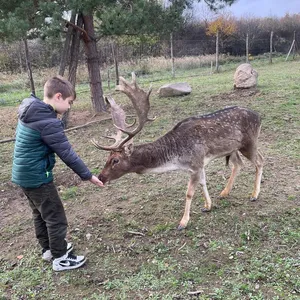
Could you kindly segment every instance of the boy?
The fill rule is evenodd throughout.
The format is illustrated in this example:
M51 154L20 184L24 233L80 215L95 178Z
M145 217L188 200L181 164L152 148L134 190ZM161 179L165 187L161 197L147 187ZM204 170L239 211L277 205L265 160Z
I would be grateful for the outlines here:
M53 270L60 271L78 268L84 264L87 259L83 256L76 256L71 253L73 248L71 244L66 242L67 222L63 206L53 182L53 176L52 172L55 162L55 153L61 158L64 163L80 176L82 180L87 180L100 187L104 185L95 175L94 177L81 159L77 156L64 133L64 129L62 123L57 117L57 113L62 114L69 109L76 97L75 91L71 83L61 77L56 76L48 80L44 86L44 100L42 101L34 96L23 100L19 108L18 115L19 119L16 134L12 173L12 181L21 187L28 199L31 209L32 207L36 236L43 250L43 259L49 261L53 258Z

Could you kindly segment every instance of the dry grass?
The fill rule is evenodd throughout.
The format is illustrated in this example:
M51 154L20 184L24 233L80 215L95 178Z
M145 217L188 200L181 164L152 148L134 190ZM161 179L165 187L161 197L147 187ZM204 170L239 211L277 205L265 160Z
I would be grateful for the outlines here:
M134 70L138 75L161 74L165 75L168 71L171 76L172 64L170 57L149 57L140 59L123 62L119 62L119 68L122 76L129 74ZM196 69L200 70L202 69L206 69L210 70L212 64L214 67L215 63L215 55L203 55L201 56L197 56L179 57L175 58L175 68L178 72L178 70L187 70L185 71ZM86 65L80 65L78 69L78 73L77 80L78 83L84 83L88 81L87 74L88 74ZM220 64L245 61L243 57L236 57L224 55L220 55ZM106 81L107 80L108 68L110 71L110 75L113 81L115 77L114 74L114 65L110 66L102 66L101 71L102 79Z

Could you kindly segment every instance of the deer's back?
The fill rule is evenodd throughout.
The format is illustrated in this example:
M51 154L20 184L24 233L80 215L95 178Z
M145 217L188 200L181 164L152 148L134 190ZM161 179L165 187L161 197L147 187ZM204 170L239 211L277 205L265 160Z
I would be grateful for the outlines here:
M169 132L170 136L176 139L183 147L196 150L200 147L204 150L206 155L221 156L236 150L240 149L256 142L260 131L261 121L259 114L249 109L236 106L234 106L208 114L189 118L184 120L179 123Z

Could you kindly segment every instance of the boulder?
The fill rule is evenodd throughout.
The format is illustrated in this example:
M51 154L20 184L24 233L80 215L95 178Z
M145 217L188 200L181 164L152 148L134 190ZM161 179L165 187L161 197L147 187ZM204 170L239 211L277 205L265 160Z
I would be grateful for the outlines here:
M252 68L251 64L245 63L240 65L239 65L234 75L234 88L237 89L245 89L249 88L256 87L257 83L257 79L258 75L257 71Z
M192 90L188 83L173 83L169 84L166 84L159 88L158 92L160 97L167 97L180 96L190 94Z

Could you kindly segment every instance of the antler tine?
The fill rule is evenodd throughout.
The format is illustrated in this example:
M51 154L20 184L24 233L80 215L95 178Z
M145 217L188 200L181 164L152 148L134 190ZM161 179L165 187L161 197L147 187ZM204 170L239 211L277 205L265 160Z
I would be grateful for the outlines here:
M139 132L140 132L144 125L148 121L153 121L154 119L148 118L148 113L150 108L149 97L152 90L152 85L147 92L140 88L138 86L136 82L136 77L134 71L132 74L132 82L130 83L122 77L120 77L120 84L115 88L118 90L126 94L130 99L137 113L139 123L137 127L133 131L129 131L123 128L117 128L129 136L125 140L128 140L132 138Z
M132 143L132 139L137 133L141 131L144 125L148 121L153 121L155 118L152 119L148 117L148 113L150 108L149 97L152 90L152 85L147 92L137 86L135 73L132 73L132 82L130 83L122 77L120 77L120 85L117 86L116 89L126 94L130 99L136 111L138 120L138 126L132 131L126 130L135 124L136 120L130 125L126 124L126 117L125 113L121 107L117 104L111 96L105 97L110 104L111 108L111 114L113 119L114 125L118 130L117 134L107 138L115 139L115 143L111 146L103 146L99 144L94 140L91 141L98 149L118 151L126 144ZM122 133L127 134L127 136L122 141Z
M110 94L104 98L110 105L111 109L111 113L114 125L118 130L116 134L111 136L103 136L109 139L115 140L115 142L112 146L107 146L101 145L94 139L91 140L92 144L97 148L103 150L119 150L127 141L128 143L130 139L132 139L127 137L122 140L122 134L123 130L125 131L127 127L130 127L134 125L136 121L134 121L133 124L129 124L131 125L126 124L126 115L124 111L115 101Z
M120 84L116 86L116 90L122 91L123 92L127 94L130 90L131 89L137 89L136 76L134 72L131 73L132 77L132 81L131 83L127 81L124 77L120 76L119 78Z
M92 139L91 142L97 149L102 150L109 150L107 151L113 150L117 150L118 148L118 144L120 143L117 143L117 142L110 146L105 146L101 145L94 139Z

